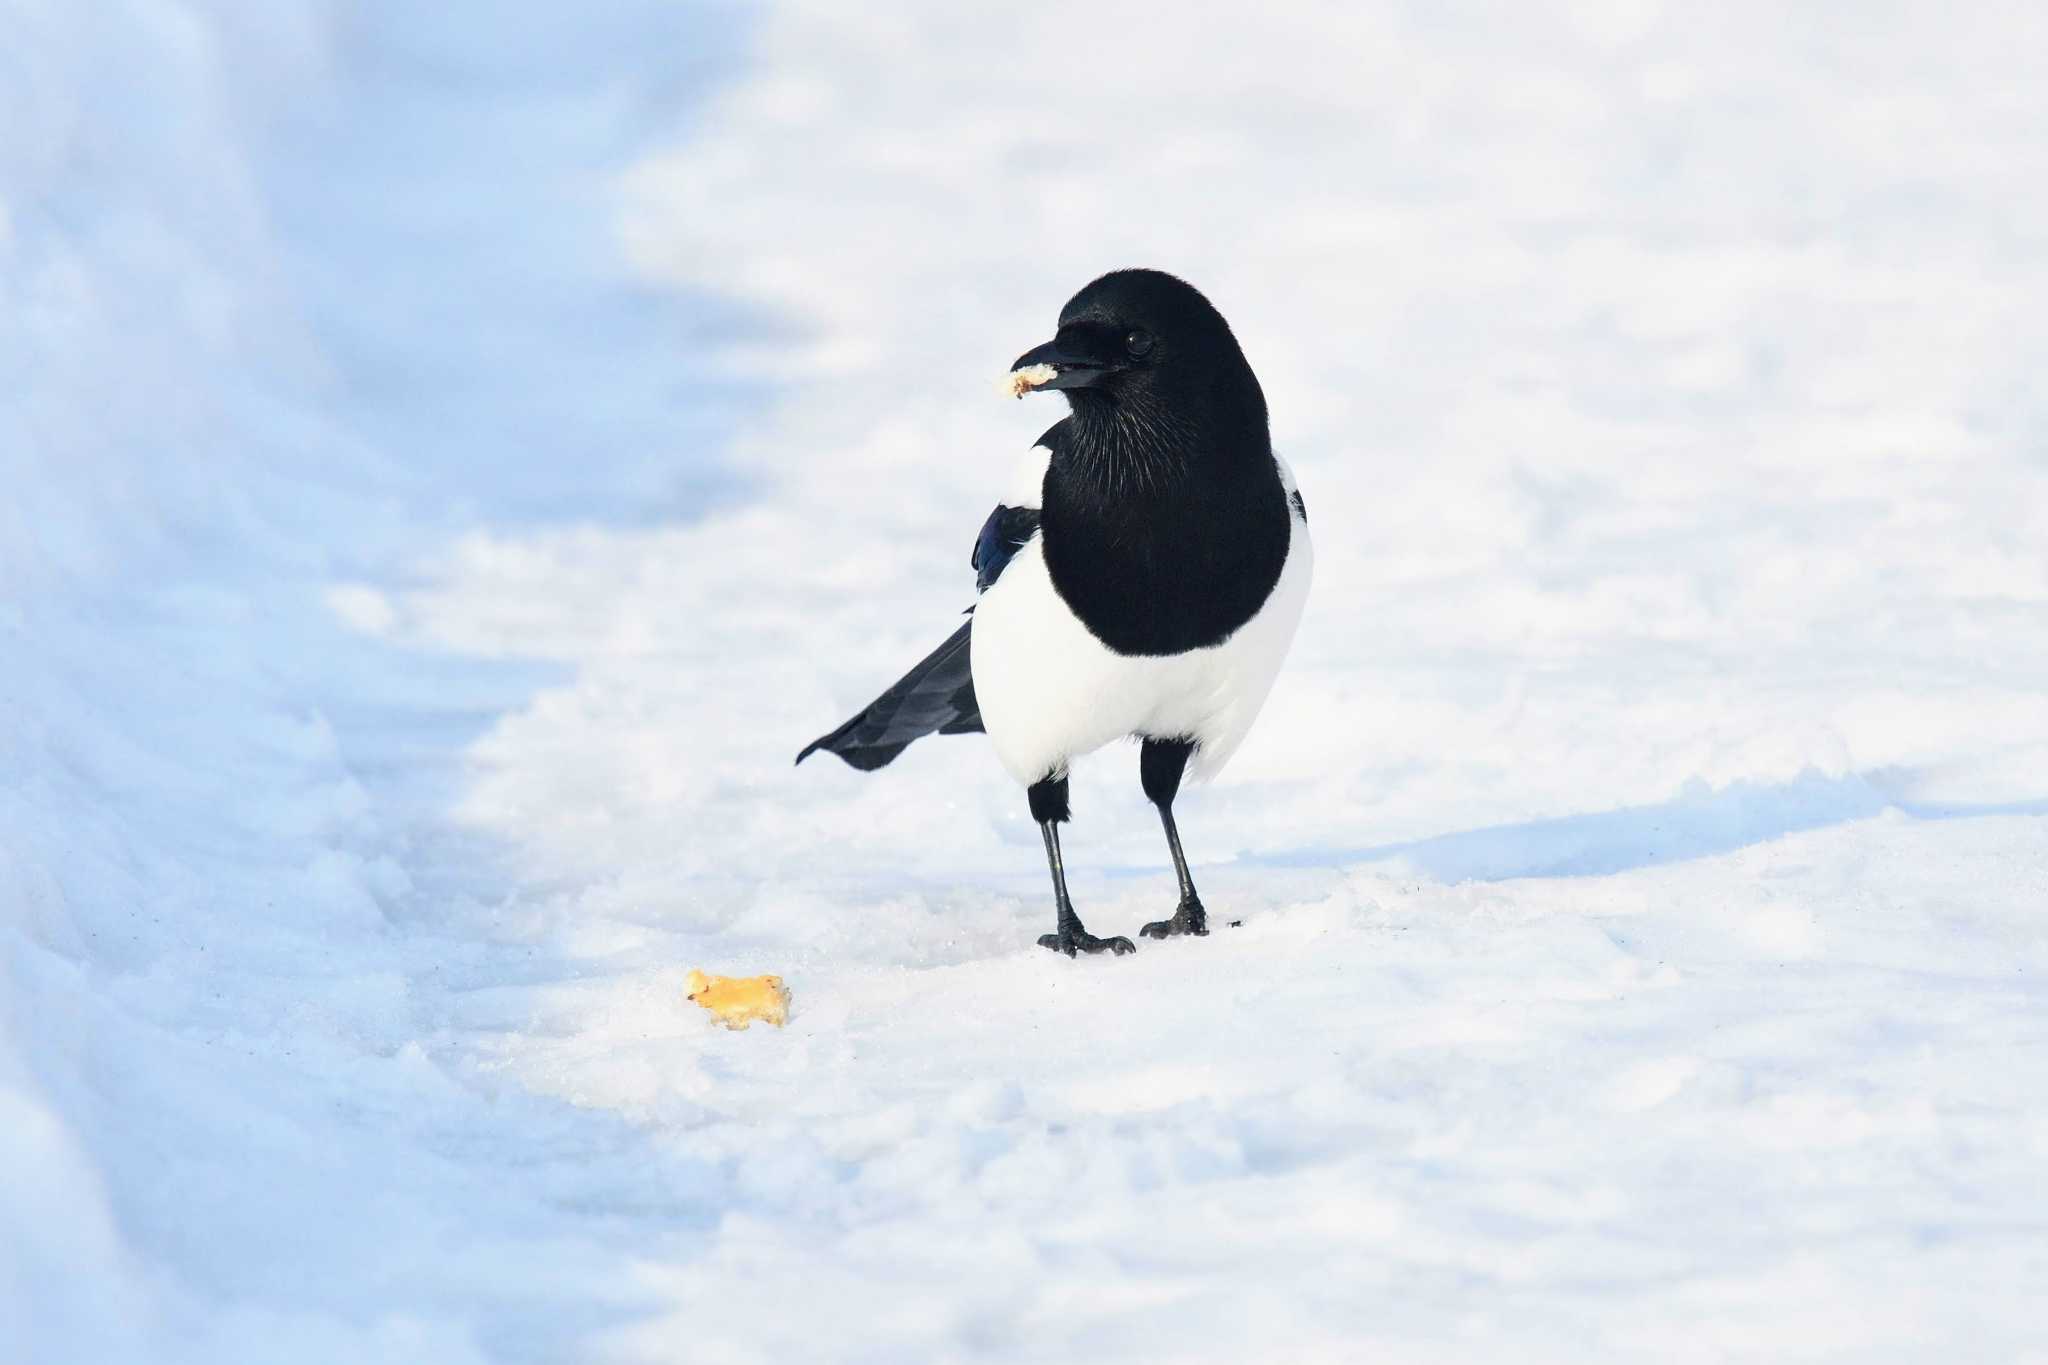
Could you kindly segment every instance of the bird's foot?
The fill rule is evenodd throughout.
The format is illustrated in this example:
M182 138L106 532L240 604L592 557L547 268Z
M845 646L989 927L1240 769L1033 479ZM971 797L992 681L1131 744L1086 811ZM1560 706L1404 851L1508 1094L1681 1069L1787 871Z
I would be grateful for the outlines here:
M1038 941L1040 946L1073 957L1080 953L1095 954L1107 951L1119 956L1134 953L1136 947L1129 938L1120 936L1098 937L1088 932L1076 918L1062 923L1059 931L1041 936Z
M1183 935L1205 936L1209 933L1206 912L1197 895L1184 898L1171 918L1146 924L1140 931L1141 936L1157 939Z

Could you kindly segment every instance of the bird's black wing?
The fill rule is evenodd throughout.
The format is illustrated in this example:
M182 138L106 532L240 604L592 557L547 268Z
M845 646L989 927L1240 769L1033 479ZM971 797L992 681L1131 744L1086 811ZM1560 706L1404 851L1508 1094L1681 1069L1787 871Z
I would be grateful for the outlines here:
M914 740L928 734L980 733L983 729L971 675L970 621L852 719L804 748L796 762L821 749L833 752L857 769L869 772L890 762Z
M1039 530L1041 517L1039 509L998 505L986 520L978 536L970 561L977 575L977 591L985 591L995 582L1016 552Z

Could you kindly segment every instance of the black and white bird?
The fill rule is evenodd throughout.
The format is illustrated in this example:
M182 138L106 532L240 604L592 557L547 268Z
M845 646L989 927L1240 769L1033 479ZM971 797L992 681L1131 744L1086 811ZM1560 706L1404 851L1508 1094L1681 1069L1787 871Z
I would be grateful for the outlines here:
M1102 275L1065 304L1055 338L1017 358L1009 391L1060 390L1071 414L1040 437L1012 494L988 516L971 554L980 595L968 623L866 708L797 756L827 749L862 771L882 767L922 735L986 732L1008 773L1025 786L1032 817L1041 827L1056 900L1057 928L1038 942L1065 954L1134 951L1132 940L1088 933L1068 895L1057 826L1069 818L1068 766L1078 757L1128 736L1139 739L1142 789L1159 811L1180 888L1175 914L1142 927L1144 937L1207 934L1207 915L1191 878L1171 809L1185 772L1200 780L1218 772L1245 737L1273 685L1305 605L1313 564L1304 505L1287 465L1272 452L1264 393L1226 321L1200 292L1168 273L1135 268Z

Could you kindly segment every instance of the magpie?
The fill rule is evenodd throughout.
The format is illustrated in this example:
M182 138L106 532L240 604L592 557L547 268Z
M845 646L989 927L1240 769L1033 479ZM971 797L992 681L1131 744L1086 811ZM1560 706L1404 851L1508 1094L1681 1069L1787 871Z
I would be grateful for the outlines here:
M796 762L824 749L864 772L882 767L924 734L986 733L1040 826L1055 897L1056 929L1038 943L1065 954L1135 951L1129 937L1097 937L1084 927L1067 892L1058 826L1070 819L1068 772L1072 760L1122 738L1137 738L1142 791L1158 810L1178 882L1180 902L1171 917L1142 926L1141 936L1205 935L1208 917L1189 872L1172 810L1184 773L1202 780L1219 770L1244 738L1271 688L1305 605L1313 565L1305 504L1287 465L1272 450L1263 390L1226 321L1201 293L1172 274L1128 268L1100 276L1064 305L1054 339L1019 356L1006 381L1009 393L1058 390L1071 410L1034 445L1015 487L981 527L970 559L979 595L966 624L860 713L803 749Z

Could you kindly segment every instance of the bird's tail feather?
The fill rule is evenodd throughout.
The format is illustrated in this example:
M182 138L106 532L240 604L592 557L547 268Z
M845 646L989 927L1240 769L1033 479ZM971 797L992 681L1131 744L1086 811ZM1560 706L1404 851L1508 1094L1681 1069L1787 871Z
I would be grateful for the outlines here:
M814 751L829 750L857 769L871 771L888 764L913 741L928 734L980 733L984 731L972 682L970 641L971 619L905 676L843 725L807 745L795 759L799 764Z

